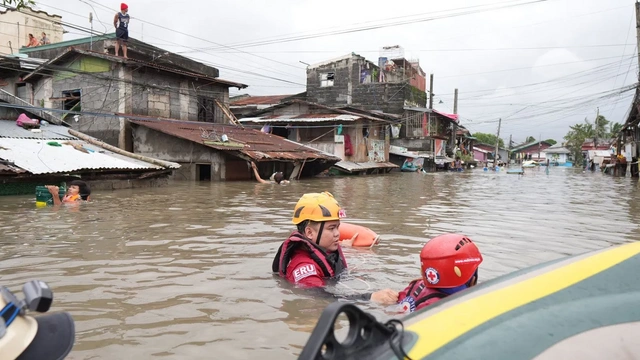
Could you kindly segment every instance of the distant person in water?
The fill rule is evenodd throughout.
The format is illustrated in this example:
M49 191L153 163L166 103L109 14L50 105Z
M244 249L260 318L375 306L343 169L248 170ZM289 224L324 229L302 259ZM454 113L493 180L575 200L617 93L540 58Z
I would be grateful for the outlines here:
M64 203L74 203L82 200L87 201L90 199L91 190L87 183L81 180L74 180L69 182L67 191L65 195L62 200L60 200L59 193L59 186L49 185L46 186L53 198L54 205L60 205Z
M270 180L265 180L261 178L258 172L257 167L255 163L251 162L251 166L253 170L256 180L261 183L274 183L282 185L289 184L290 182L284 178L284 174L281 172L277 172L273 173L269 179Z

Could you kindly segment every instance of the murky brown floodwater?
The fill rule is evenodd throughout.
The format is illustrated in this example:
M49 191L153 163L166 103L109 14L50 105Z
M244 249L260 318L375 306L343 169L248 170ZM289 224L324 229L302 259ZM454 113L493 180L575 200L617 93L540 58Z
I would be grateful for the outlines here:
M170 187L93 193L96 200L77 209L35 209L33 196L0 197L0 283L19 291L23 282L37 278L47 282L55 289L55 310L70 310L76 321L77 343L69 359L145 359L156 357L187 359L294 359L328 300L316 300L282 284L270 274L273 253L294 227L289 223L293 206L303 192L329 190L346 209L351 222L370 225L384 240L374 251L345 250L353 277L337 287L340 292L390 287L401 290L409 280L419 277L418 253L426 238L446 232L464 232L477 241L485 257L480 273L481 281L550 259L640 239L640 193L634 181L554 167L548 177L541 171L525 177L476 171L462 173L412 174L304 180L285 187L247 183L174 184ZM364 305L380 317L388 316L380 306Z

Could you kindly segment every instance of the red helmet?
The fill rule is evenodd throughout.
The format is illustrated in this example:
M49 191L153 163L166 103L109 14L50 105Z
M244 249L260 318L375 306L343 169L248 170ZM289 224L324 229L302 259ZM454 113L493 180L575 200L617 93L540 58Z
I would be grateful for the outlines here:
M422 278L426 287L431 288L453 288L461 286L467 283L473 276L483 260L481 253L473 241L466 236L458 234L445 234L432 239L425 244L420 254Z

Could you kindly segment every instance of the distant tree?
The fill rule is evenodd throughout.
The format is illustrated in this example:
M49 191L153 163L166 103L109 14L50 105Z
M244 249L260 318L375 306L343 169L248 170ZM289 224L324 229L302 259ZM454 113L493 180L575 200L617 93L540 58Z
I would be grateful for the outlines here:
M529 143L534 142L537 140L532 136L528 136L525 141L525 143Z
M609 137L610 133L606 130L609 128L608 126L610 122L602 115L598 115L594 123L596 124L594 136L600 138L605 138ZM589 122L585 120L587 123Z
M2 0L2 6L9 8L13 8L20 9L26 7L35 5L35 2L32 0Z
M616 137L621 131L623 127L623 124L616 122L614 123L610 123L609 132L609 136L607 137L611 138Z
M569 132L563 137L566 141L566 147L570 150L574 160L574 164L581 167L584 159L582 153L582 146L586 139L593 139L596 133L594 125L590 123L585 119L585 123L571 126Z
M546 142L552 145L556 145L557 143L557 141L553 139L548 139L543 141Z
M493 134L476 132L471 136L476 137L477 141L484 144L493 145L495 146L497 140L497 136ZM503 139L499 138L499 147L503 148L505 147Z

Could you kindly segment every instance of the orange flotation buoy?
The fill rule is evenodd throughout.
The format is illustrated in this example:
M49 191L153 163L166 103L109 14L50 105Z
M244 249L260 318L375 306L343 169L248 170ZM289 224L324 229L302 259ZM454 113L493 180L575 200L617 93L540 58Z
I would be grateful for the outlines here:
M342 221L339 228L340 234L340 240L342 245L349 245L355 247L371 247L379 243L380 240L380 236L370 229L366 227L354 224L346 223ZM349 240L357 233L358 235L352 244L348 244Z

